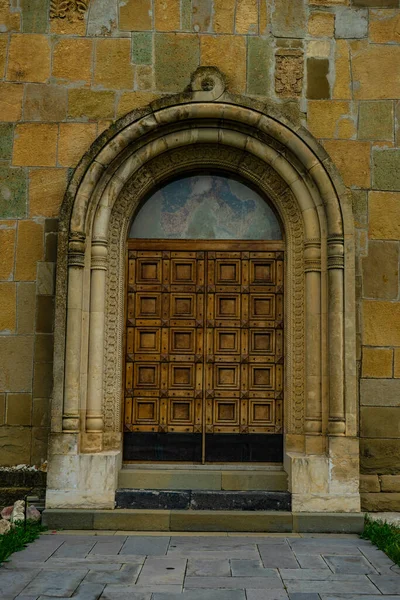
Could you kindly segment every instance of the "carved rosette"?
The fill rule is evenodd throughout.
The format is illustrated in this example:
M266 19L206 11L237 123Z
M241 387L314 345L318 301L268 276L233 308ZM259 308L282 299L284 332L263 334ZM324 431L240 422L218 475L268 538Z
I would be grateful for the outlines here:
M281 49L277 51L275 58L276 59L275 72L275 90L278 96L283 97L297 97L301 95L303 83L304 71L304 60L302 50L298 49Z
M64 18L72 19L76 17L81 20L83 20L89 4L89 0L51 0L50 5L50 18L53 19L66 19Z

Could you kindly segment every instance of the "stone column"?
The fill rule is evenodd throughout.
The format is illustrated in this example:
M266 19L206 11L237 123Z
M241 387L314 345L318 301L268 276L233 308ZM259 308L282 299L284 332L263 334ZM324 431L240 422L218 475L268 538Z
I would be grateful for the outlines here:
M86 431L92 433L98 433L103 431L103 373L104 351L105 305L105 293L107 262L107 240L103 238L97 238L92 241L91 258L91 278L90 301L89 336L88 381L88 387L86 421Z
M82 308L83 275L85 246L85 235L78 232L71 232L68 248L68 286L67 309L66 340L64 385L64 394L62 427L64 432L77 432L80 428L79 412L80 406L80 378L81 354Z
M319 239L307 239L305 243L304 255L305 259L306 317L305 321L306 325L306 400L305 423L305 432L309 434L320 434L322 429L321 379L321 243Z
M333 234L328 237L328 334L329 389L329 434L343 435L345 431L344 379L344 243L343 236Z

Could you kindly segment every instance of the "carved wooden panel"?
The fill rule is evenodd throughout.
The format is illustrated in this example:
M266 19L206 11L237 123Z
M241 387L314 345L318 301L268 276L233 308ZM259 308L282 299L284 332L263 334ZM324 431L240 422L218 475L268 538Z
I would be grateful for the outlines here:
M125 384L125 429L129 431L215 433L278 433L282 431L283 345L283 251L264 251L262 243L239 244L230 242L196 242L184 241L166 242L163 251L153 241L129 241Z

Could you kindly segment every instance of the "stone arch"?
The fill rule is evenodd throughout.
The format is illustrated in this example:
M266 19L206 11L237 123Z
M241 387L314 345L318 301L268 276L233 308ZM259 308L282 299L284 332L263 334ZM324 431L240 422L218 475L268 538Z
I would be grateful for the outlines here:
M343 458L338 440L357 440L356 408L354 297L354 247L351 205L345 189L328 156L306 130L264 112L264 107L243 97L233 96L226 91L223 76L215 68L201 68L194 74L189 91L156 102L121 119L98 139L76 169L63 203L60 222L57 285L55 376L52 418L52 432L79 438L79 454L120 451L120 423L124 252L128 226L136 207L150 190L173 175L194 168L221 168L247 179L271 199L284 224L287 246L285 419L286 468L291 476L291 491L303 507L306 496L323 497L324 510L332 510L335 502L344 495L351 497L349 510L359 510L358 489L346 489L335 480L330 488L315 479L315 469L323 470L329 480L334 455ZM351 456L359 454L353 442ZM313 510L313 499L304 510Z

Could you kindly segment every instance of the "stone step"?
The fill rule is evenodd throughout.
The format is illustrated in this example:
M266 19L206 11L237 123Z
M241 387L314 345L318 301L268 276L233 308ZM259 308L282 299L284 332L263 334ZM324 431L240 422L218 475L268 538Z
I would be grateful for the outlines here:
M364 513L300 513L273 511L247 511L149 510L117 509L111 510L110 509L46 509L43 514L43 524L50 529L79 530L106 530L112 532L136 531L141 532L151 531L162 532L249 532L272 533L360 533L364 529Z
M243 491L258 490L280 492L288 491L287 473L282 469L226 469L222 467L218 469L180 468L150 468L126 466L119 471L118 482L118 488L125 488L155 490L227 490Z
M116 494L116 508L168 510L231 510L264 511L291 511L291 494L287 492L247 491L188 490L161 490L117 489Z

